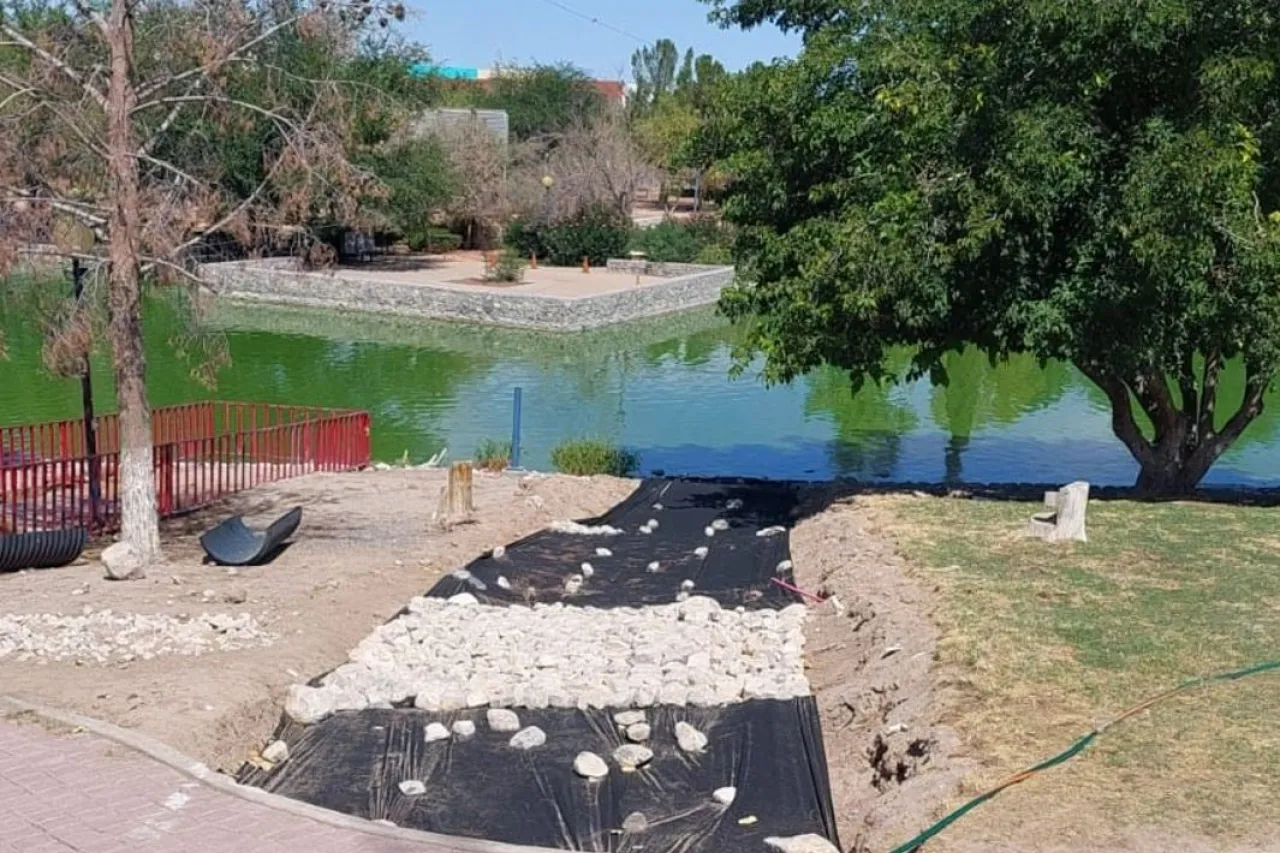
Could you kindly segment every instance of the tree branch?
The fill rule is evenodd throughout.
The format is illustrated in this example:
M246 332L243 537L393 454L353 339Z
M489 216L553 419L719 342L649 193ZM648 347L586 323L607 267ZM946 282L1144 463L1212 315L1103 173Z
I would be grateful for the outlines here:
M1183 359L1178 378L1182 402L1182 411L1193 423L1198 425L1199 411L1199 396L1197 390L1193 359L1192 354L1189 349Z
M300 21L302 16L294 16L267 28L256 36L233 50L226 55L208 64L188 70L155 82L139 91L139 99L147 98L169 86L197 76L210 77L228 63L236 59L282 30L295 25Z
M1222 367L1222 356L1220 350L1213 350L1206 357L1201 385L1202 391L1202 398L1197 429L1202 441L1212 436L1214 432L1214 419L1216 406L1218 386Z
M291 130L296 130L297 126L292 120L281 114L249 102L218 95L205 94L203 95L187 95L159 98L137 104L131 111L132 115L159 106L171 104L202 103L216 103L236 106L264 116L273 121L279 122Z
M1153 446L1142 434L1134 418L1128 387L1118 378L1094 365L1083 361L1075 363L1078 369L1103 390L1110 402L1112 411L1112 429L1116 436L1123 442L1140 465L1145 466L1151 461L1153 454Z
M82 75L65 62L32 42L8 24L0 24L0 29L18 45L33 53L45 62L59 71L78 86L87 94L105 111L107 107L107 101L105 95L82 77Z

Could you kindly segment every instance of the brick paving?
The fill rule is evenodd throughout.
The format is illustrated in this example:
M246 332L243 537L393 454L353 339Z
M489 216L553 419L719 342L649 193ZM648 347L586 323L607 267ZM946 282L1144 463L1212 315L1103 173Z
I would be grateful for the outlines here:
M206 786L161 763L111 741L87 733L55 734L38 724L0 719L0 853L292 853L454 853L454 846L432 846L344 829L250 802Z

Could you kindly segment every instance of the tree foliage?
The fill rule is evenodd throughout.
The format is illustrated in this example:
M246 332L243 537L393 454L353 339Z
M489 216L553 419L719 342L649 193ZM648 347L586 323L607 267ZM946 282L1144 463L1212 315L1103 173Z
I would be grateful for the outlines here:
M885 352L902 343L916 348L911 372L946 381L946 353L972 342L996 358L1019 352L1071 361L1103 390L1111 403L1114 430L1140 464L1139 486L1154 492L1187 491L1258 415L1280 359L1280 26L1274 4L1263 0L1155 0L1127 4L1090 0L1068 4L1023 0L872 0L857 4L819 0L716 0L723 21L749 26L768 21L803 32L806 45L797 59L749 69L725 92L705 141L734 174L724 213L742 227L738 248L745 282L725 296L723 306L733 318L755 317L747 350L767 355L766 378L785 381L826 362L851 369L856 381L886 377ZM1230 359L1244 361L1246 390L1237 409L1219 412L1218 383Z
M507 112L511 136L517 141L526 141L561 133L576 125L589 120L601 112L604 106L604 99L593 87L587 73L568 63L553 64L537 64L527 67L511 66L499 68L496 77L485 81L456 81L449 84L443 99L449 105L503 110Z

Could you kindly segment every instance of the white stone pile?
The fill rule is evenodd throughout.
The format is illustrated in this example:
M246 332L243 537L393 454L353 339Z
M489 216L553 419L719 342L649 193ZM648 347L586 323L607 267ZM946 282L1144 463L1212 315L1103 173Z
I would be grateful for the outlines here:
M803 604L780 610L725 610L710 597L694 596L680 603L634 608L601 609L550 604L499 607L480 604L468 593L449 599L418 597L411 600L407 613L373 631L350 655L350 661L326 676L319 687L292 686L285 711L298 722L313 723L336 711L390 706L413 699L416 707L435 713L472 707L646 707L654 704L716 706L753 699L786 699L810 694L803 668Z
M109 609L95 611L86 607L81 615L43 614L0 614L0 658L92 661L101 663L144 660L164 655L191 655L269 645L277 636L264 630L250 614L202 614L188 618L159 615L124 613L118 614Z

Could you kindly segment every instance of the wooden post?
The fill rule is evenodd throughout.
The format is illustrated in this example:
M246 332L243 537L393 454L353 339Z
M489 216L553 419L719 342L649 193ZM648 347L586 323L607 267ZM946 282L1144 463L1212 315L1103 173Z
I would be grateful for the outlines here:
M1074 541L1087 542L1086 523L1086 514L1090 485L1085 481L1076 481L1055 492L1045 493L1045 506L1052 511L1037 514L1028 521L1027 534L1048 541Z
M582 272L585 274L590 272L590 261L588 256L582 256Z
M442 527L447 529L457 524L473 521L474 506L473 499L473 470L470 462L462 461L453 463L449 470L447 485L442 489L439 505L435 515L435 521Z

